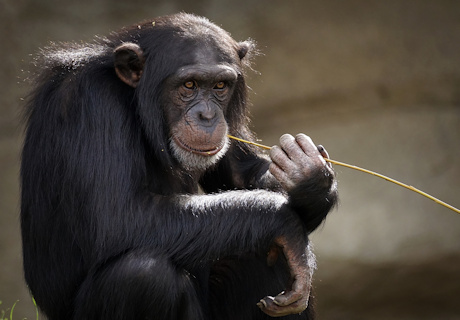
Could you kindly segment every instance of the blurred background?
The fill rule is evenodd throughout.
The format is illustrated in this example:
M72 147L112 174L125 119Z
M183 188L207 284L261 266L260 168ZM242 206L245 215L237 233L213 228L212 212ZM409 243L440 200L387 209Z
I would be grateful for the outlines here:
M35 310L23 281L19 227L19 190L18 179L22 131L19 114L30 85L27 80L32 55L51 41L91 41L94 35L104 35L123 26L161 15L184 11L206 16L230 32L236 40L255 39L261 52L248 75L252 104L252 126L262 143L274 145L282 133L308 133L317 144L323 144L334 159L371 169L417 187L455 206L460 208L460 1L455 0L277 1L236 0L154 1L140 0L116 1L0 0L0 260L0 310L8 310L17 300L13 319L35 319ZM315 276L315 282L319 319L460 319L460 215L412 192L369 175L337 166L341 204L313 235L319 268Z

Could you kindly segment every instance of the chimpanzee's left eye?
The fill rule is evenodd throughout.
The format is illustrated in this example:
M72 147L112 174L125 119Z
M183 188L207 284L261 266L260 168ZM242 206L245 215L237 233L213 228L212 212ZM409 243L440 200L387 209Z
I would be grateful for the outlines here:
M218 82L215 86L214 89L224 89L226 87L226 83L222 81Z

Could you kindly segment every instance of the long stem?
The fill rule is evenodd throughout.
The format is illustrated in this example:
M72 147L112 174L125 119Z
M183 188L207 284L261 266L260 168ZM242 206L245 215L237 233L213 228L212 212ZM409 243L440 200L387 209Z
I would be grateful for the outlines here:
M373 175L393 183L410 190L419 194L459 214L460 214L460 210L432 196L414 187L400 182L396 180L375 172L359 167L334 160L326 158L324 160L333 164L342 166L359 171ZM271 147L253 142L232 136L228 135L229 138L245 143L251 144L270 151Z

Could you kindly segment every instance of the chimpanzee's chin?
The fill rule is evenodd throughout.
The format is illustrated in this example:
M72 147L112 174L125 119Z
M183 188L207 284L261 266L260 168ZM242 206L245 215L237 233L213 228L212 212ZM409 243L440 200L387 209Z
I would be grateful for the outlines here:
M226 153L230 145L228 138L224 138L222 145L215 149L217 150L205 151L187 150L174 139L171 139L170 146L174 157L186 170L195 171L203 171L211 167L217 163Z

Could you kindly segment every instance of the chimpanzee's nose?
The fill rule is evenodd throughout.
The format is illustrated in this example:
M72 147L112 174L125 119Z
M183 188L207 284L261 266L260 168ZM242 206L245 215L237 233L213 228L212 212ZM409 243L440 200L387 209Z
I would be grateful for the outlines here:
M207 111L199 112L199 119L205 121L209 121L215 118L215 114L216 113L210 110L205 110Z
M196 108L195 112L195 116L199 123L204 126L211 126L214 124L216 117L216 112L214 107L208 103L203 103L195 107Z

